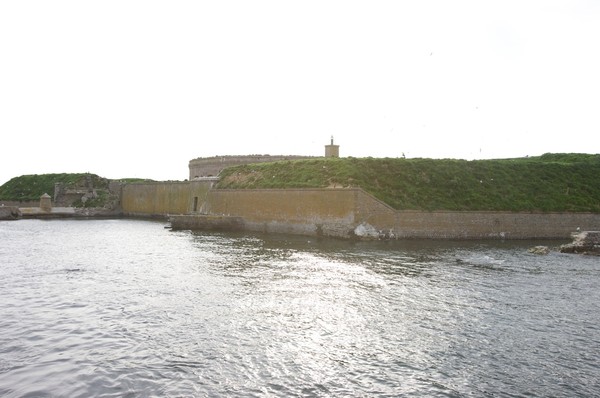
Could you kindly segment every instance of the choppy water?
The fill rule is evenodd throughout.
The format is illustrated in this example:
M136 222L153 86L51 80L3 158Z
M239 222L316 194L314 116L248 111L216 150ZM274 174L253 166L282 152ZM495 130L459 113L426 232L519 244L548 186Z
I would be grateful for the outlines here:
M554 253L542 257L526 253L533 242L455 242L425 241L360 243L289 236L171 232L162 223L135 220L55 221L26 220L0 223L0 397L286 396L340 397L345 396L483 396L580 397L600 396L600 262L598 258Z

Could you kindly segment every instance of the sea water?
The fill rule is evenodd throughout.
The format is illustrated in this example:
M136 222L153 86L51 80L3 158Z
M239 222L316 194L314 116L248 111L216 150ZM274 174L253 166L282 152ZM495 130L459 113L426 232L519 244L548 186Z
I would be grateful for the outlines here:
M585 397L600 396L600 258L554 252L544 256L529 254L527 248L539 244L557 245L564 242L456 241L357 242L299 236L171 231L161 222L133 220L25 220L0 223L0 396L7 397L264 397L397 397L453 397L474 396Z

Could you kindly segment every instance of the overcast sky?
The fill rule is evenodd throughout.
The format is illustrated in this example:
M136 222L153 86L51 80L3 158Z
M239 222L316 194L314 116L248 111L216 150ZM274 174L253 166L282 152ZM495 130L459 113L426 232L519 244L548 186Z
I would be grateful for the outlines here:
M0 184L18 175L66 172L92 172L108 178L136 177L179 180L188 178L188 161L196 157L245 154L321 155L333 134L343 156L366 157L501 158L539 155L548 152L600 153L600 0L406 1L260 1L0 1Z

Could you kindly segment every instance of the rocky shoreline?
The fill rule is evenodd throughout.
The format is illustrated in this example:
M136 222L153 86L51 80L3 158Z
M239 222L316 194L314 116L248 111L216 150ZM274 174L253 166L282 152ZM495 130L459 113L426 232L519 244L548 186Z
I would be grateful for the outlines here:
M559 248L561 253L576 253L592 255L600 255L600 231L584 231L573 234L573 243L563 245Z
M550 248L546 246L536 246L529 249L528 251L533 254L542 255L548 254L552 251L557 251L561 253L568 253L600 256L600 231L582 231L571 234L573 241L570 243L561 245L560 247L554 248Z
M22 214L19 208L20 207L12 206L0 206L0 220L16 220L22 217Z

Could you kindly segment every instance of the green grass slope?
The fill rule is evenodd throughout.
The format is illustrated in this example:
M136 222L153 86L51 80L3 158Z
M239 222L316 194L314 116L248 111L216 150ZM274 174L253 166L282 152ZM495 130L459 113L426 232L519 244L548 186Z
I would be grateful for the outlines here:
M396 209L433 210L463 210L573 212L600 212L600 155L574 154L547 154L537 157L471 161L450 159L344 158L289 161L238 166L225 169L222 173L217 188L301 188L360 187Z
M101 206L108 195L108 188L110 180L91 173L55 173L53 174L44 174L24 175L13 178L0 187L0 200L9 201L38 201L45 192L52 196L54 195L55 183L59 182L64 184L66 188L79 187L87 187L90 182L91 186L98 191L101 197L97 200L86 202L87 207L98 205ZM152 181L138 178L119 179L119 181L131 183L147 181ZM82 203L75 203L74 206L82 206Z
M108 186L108 180L102 178L94 174L84 173L59 173L55 174L25 175L13 178L0 187L0 200L15 201L35 201L40 199L40 196L46 193L53 196L56 182L64 183L68 186L80 184L87 176L91 177L95 187L96 186L104 188Z

